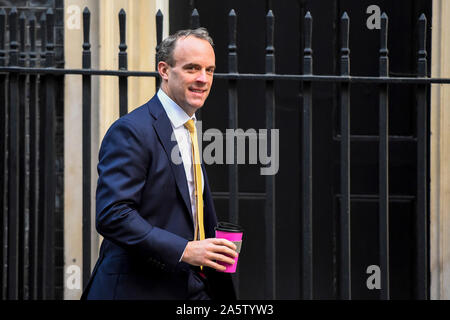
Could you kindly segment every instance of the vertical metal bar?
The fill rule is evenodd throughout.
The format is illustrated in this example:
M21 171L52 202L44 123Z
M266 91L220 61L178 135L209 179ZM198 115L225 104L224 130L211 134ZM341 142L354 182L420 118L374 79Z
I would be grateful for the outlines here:
M44 262L44 272L46 273L45 292L45 299L54 299L54 290L55 284L54 280L55 270L55 254L54 249L55 239L54 241L55 233L54 223L55 217L55 198L56 188L55 161L56 157L55 150L55 127L56 123L55 108L55 80L53 75L49 74L45 78L46 106L44 121L45 135L44 134L45 141L44 145L45 151L43 155L45 164L44 171L45 172L44 179L45 181L43 193L44 191L45 210L43 214L46 218L46 225L47 231L45 237L46 239L45 244L46 258ZM54 14L51 8L47 12L47 21L46 30L47 34L46 67L54 67Z
M380 298L384 300L390 299L389 274L389 123L388 84L381 84L379 88L379 179L379 240L381 279L381 285ZM385 12L381 17L380 47L379 70L379 77L389 77L389 61L387 44L388 34L388 18Z
M29 287L30 297L32 299L37 299L38 273L38 201L38 160L38 124L37 83L38 79L36 75L31 74L29 77L30 94L29 101L29 118L30 126L29 130L30 134L30 205L29 203L30 210L29 214L30 218L30 252L29 256L30 262ZM30 67L37 67L36 37L36 18L34 14L30 17L29 26L30 50Z
M20 271L19 282L20 286L19 291L19 298L27 300L29 297L28 287L29 267L29 181L29 140L28 105L26 100L27 90L27 75L22 73L19 77L19 104L20 112L19 131L20 135L19 139L20 153L19 165L20 169L19 186L19 209L20 213L19 222L20 229L19 250L20 254L19 259ZM19 66L26 67L25 37L26 39L25 29L26 20L25 13L21 12L19 19L19 32L20 36L19 59Z
M340 279L339 283L341 299L351 299L351 227L350 204L350 84L344 81L341 85L341 126L341 165L340 169L341 181L340 230ZM341 63L340 70L341 76L350 76L349 21L349 17L345 11L341 18Z
M91 272L91 75L82 75L82 117L83 121L82 136L82 166L83 174L82 178L83 192L83 250L83 288L87 285ZM91 56L89 34L90 36L90 13L87 7L83 10L83 44L82 69L91 69Z
M227 153L227 164L231 164L228 167L229 190L230 194L229 205L229 218L232 223L238 223L239 219L238 171L237 160L237 147L234 139L234 135L227 136L227 139L233 138L233 141L227 141L227 143L232 143L233 153L232 151L233 159L231 159L231 155ZM228 71L230 74L234 74L238 73L238 61L236 39L237 16L233 8L230 10L228 17L229 36L228 55ZM235 78L228 81L228 123L229 129L236 130L238 125L238 104L237 81ZM235 283L237 288L239 288L239 277L235 277Z
M19 273L19 267L18 263L19 255L19 183L19 156L19 121L20 117L19 110L19 81L17 73L10 73L9 100L9 166L8 189L8 203L9 207L8 214L9 214L8 221L8 299L18 299ZM10 39L9 66L18 66L18 56L17 25L17 9L14 7L9 14Z
M195 29L200 27L200 19L198 11L196 8L194 8L191 15L190 24L191 29ZM202 112L203 108L201 108L196 111L196 117L200 122L202 119Z
M7 82L7 74L0 74L0 173L2 177L0 187L0 210L2 211L1 240L2 245L1 252L1 291L0 296L2 300L7 300L7 289L8 241L8 161L8 107ZM6 66L5 34L6 30L6 13L3 7L0 10L0 66Z
M303 115L302 138L302 208L302 233L303 239L302 262L302 299L309 300L313 299L313 231L312 208L312 199L313 195L312 190L312 85L311 81L303 81ZM306 75L312 75L313 71L312 28L312 16L308 10L304 18L304 46L303 73Z
M157 40L156 53L159 51L160 43L162 42L163 24L163 15L160 9L158 9L158 11L156 15L156 36ZM155 79L155 92L157 92L160 86L160 78L158 75ZM158 60L156 56L155 57L155 70L158 71Z
M275 175L268 174L265 179L266 198L265 209L266 259L266 277L265 281L266 285L266 291L265 298L273 300L276 299L276 227L275 204ZM265 89L266 121L268 154L273 158L275 150L272 150L271 132L275 127L275 105L274 84L274 80L267 80ZM266 16L266 41L265 64L265 70L266 74L275 74L274 31L275 18L271 9Z
M38 78L38 92L39 102L38 111L39 116L38 127L38 143L39 147L38 152L38 193L39 197L38 210L38 299L44 299L45 295L45 284L47 275L45 271L45 262L47 257L47 253L45 249L46 236L48 231L47 226L46 206L45 195L45 174L45 140L46 134L45 129L46 97L45 84L46 76L41 74ZM41 15L40 22L40 36L41 40L40 51L40 58L39 60L40 66L45 66L45 63L47 40L46 30L47 26L47 20L46 11Z
M118 59L119 59L119 70L127 70L127 55L126 48L127 50L126 39L126 14L124 10L125 9L121 9L119 13L119 23L120 39ZM127 114L128 110L128 98L127 93L128 89L127 80L127 76L119 76L119 112L120 116Z
M338 206L333 202L332 209L333 213L332 218L333 231L332 236L332 254L333 258L332 275L332 296L339 300L340 295L339 288L339 274L340 268L339 249L340 241L339 243L340 223L340 211L336 210ZM332 37L333 59L333 64L332 68L333 74L339 74L340 66L340 48L341 50L340 41L340 21L341 17L339 14L340 10L340 0L334 0L332 3L332 16L334 17L333 26L333 31L335 36ZM340 109L340 83L332 83L332 106L333 114L337 114ZM341 127L334 125L332 134L336 136L339 134L338 131ZM339 197L337 201L341 201Z
M417 90L417 206L415 227L416 229L416 264L415 282L416 286L415 295L416 299L428 299L428 261L427 257L428 253L428 234L427 230L428 224L427 196L428 178L427 159L428 155L427 148L428 143L427 124L428 119L427 104L427 84L419 84ZM418 73L418 77L427 77L427 62L426 39L427 18L423 13L419 19L419 30Z
M230 220L234 223L238 223L238 175L237 158L235 142L233 140L233 159L228 159L232 161L231 166L229 166L230 197L229 214ZM236 31L237 17L235 11L232 9L229 14L229 35L228 58L228 72L235 75L238 71L236 37ZM237 84L237 80L231 79L228 84L229 110L229 115L228 122L229 128L235 130L238 124L238 107Z

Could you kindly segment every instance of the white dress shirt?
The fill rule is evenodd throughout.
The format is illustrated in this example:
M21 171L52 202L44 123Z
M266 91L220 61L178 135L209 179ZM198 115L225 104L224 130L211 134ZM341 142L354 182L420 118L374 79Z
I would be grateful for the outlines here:
M192 145L189 131L184 125L188 120L193 119L195 124L196 122L195 114L191 117L178 105L161 89L159 89L157 95L163 107L166 112L171 123L174 134L179 147L179 149L184 167L188 185L192 211L194 222L195 220L196 211L195 200L195 192L194 175L192 161ZM204 182L203 171L202 174L202 193L204 189ZM201 151L200 153L200 162L202 162ZM199 136L198 131L197 134Z

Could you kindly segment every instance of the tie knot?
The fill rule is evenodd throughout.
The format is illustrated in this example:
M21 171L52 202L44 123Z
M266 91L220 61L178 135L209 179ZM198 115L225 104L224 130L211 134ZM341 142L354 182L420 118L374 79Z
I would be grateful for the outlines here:
M191 119L187 121L184 125L189 131L191 133L193 133L195 130L195 125L193 119Z

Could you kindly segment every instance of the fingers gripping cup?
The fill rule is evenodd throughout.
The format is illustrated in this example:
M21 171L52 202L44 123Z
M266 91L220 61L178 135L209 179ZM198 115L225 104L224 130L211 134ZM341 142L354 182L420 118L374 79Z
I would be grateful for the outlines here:
M234 259L235 261L233 265L228 264L218 261L218 263L226 267L225 271L222 272L228 273L232 273L236 272L236 269L240 251L242 242L243 228L238 225L226 222L219 222L215 228L216 232L216 238L223 238L228 240L232 242L236 245L237 249L236 250L238 254Z

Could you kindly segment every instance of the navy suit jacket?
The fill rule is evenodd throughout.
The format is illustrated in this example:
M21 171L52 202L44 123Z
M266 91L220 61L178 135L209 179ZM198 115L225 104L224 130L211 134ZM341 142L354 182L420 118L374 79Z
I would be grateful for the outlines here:
M99 176L96 195L96 229L104 237L97 262L81 299L186 299L202 287L203 283L195 274L195 268L179 260L182 255L188 241L193 240L194 230L188 186L183 164L175 164L171 159L171 155L177 143L175 138L171 139L173 131L170 121L156 94L150 101L114 122L103 139L99 154L98 172ZM230 275L204 268L213 298L235 299L235 294ZM204 179L204 222L206 239L214 237L217 219L205 169L202 164Z

